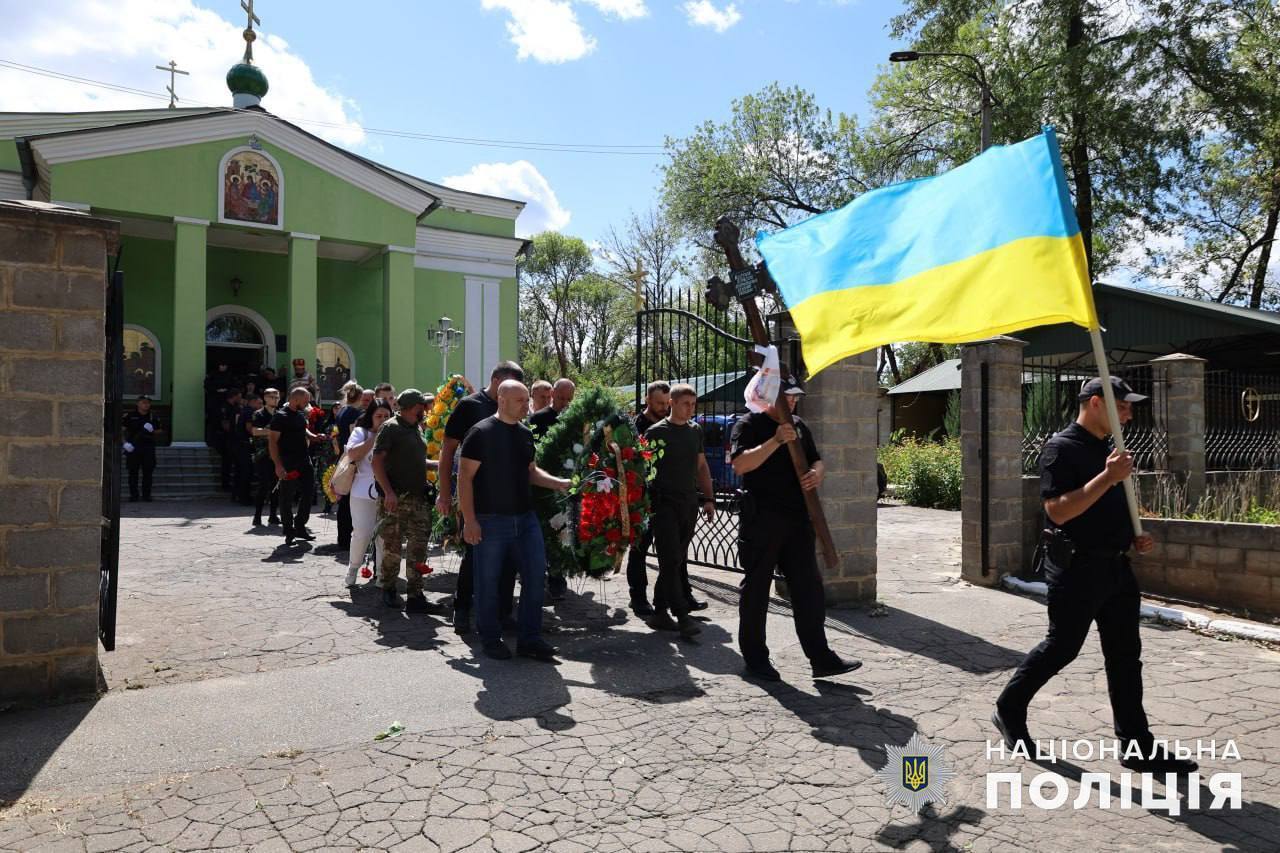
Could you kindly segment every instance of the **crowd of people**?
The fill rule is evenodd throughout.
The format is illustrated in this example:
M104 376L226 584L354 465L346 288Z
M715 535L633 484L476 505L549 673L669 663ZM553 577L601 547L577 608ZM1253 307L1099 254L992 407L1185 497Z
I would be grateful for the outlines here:
M424 429L434 398L412 388L397 393L388 382L367 390L350 381L341 388L342 401L327 411L313 405L314 383L298 359L292 376L277 380L272 370L233 382L224 365L209 377L211 442L223 455L224 484L238 501L254 504L254 527L269 506L269 525L281 525L285 547L316 538L307 526L322 465L344 455L355 471L349 491L338 503L338 551L347 553L346 585L357 588L365 555L373 547L382 605L409 613L444 614L445 606L428 600L423 590L433 507L443 517L460 516L464 548L452 600L453 627L461 635L477 629L486 656L511 659L502 631L513 624L518 655L553 662L557 651L542 638L543 597L564 598L566 579L548 576L543 531L533 508L531 487L567 491L571 482L541 469L534 460L536 443L558 420L577 390L568 378L529 384L520 366L507 360L493 367L487 386L460 400L446 422L438 462L428 458ZM1082 383L1077 421L1046 444L1041 460L1041 494L1049 528L1044 560L1050 594L1048 637L1028 655L1000 695L992 722L1008 746L1027 748L1027 709L1034 694L1077 655L1092 621L1099 625L1117 737L1143 754L1122 760L1124 767L1147 772L1191 772L1196 763L1166 753L1150 733L1142 702L1137 586L1127 556L1130 546L1145 554L1154 546L1150 536L1133 536L1119 486L1132 472L1132 456L1110 448L1100 378ZM826 638L824 590L804 494L819 488L826 472L810 428L794 413L805 389L785 375L774 404L736 419L730 437L731 468L742 480L739 523L740 592L738 642L747 677L770 682L782 679L771 661L765 635L770 585L776 571L787 580L796 635L817 679L847 673L862 665L834 653ZM653 382L633 423L636 433L662 446L650 486L650 517L628 555L626 575L633 612L654 629L693 638L702 630L692 613L707 606L693 597L686 561L699 514L711 521L718 512L692 385ZM149 500L159 426L144 395L125 419L124 442L132 499ZM1130 419L1132 405L1147 399L1113 377L1121 423ZM646 556L655 548L659 568L650 604ZM794 442L804 463L794 464L786 448ZM402 569L408 597L397 592ZM521 586L518 611L514 608L516 580Z
M516 629L516 654L550 662L557 652L541 635L543 602L564 600L568 579L547 574L546 544L532 501L531 487L565 491L571 482L537 467L534 447L574 399L576 388L570 378L526 382L520 365L505 360L492 369L486 386L458 401L445 423L438 461L429 458L424 430L435 398L414 388L397 391L387 382L365 389L352 380L340 388L340 401L325 409L315 401L316 384L300 358L286 377L266 368L238 377L222 364L206 379L208 441L221 455L222 484L235 502L253 506L253 528L279 527L286 549L317 539L308 522L319 501L337 517L337 541L319 546L346 559L345 585L358 589L364 568L383 605L410 614L451 615L456 633L478 632L484 654L503 660L514 655L503 639L504 626ZM817 488L822 478L822 462L802 420L785 427L777 411L741 419L733 434L734 470L741 475L748 495L743 536L766 535L742 550L744 570L740 643L749 676L776 681L764 637L769 585L776 567L787 577L796 600L796 630L817 677L849 672L860 664L839 658L826 644L822 587L801 490ZM625 563L631 610L655 631L671 631L690 639L702 630L694 613L708 606L693 595L686 559L698 517L714 518L716 503L692 386L654 382L647 388L644 407L632 420L637 433L663 442L651 491L651 517ZM460 520L463 549L450 608L428 599L423 587L434 512ZM150 415L150 400L140 397L124 428L133 499L149 500L157 424ZM344 456L355 474L334 507L319 485L322 472ZM812 467L799 479L779 447L800 440ZM656 546L659 568L650 603L646 555ZM780 399L793 408L803 391L792 383Z

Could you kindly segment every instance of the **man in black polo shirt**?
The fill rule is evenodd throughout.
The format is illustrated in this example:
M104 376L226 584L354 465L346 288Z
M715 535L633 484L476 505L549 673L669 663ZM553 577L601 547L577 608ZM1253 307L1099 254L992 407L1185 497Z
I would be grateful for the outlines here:
M633 544L628 554L627 577L630 593L630 607L637 616L646 617L654 615L655 611L648 601L647 591L647 555L653 543L653 529L650 523L639 539ZM645 408L634 417L633 424L637 436L644 436L649 428L667 416L670 410L670 384L660 380L649 383L646 390Z
M286 546L291 546L295 539L314 540L315 536L305 527L310 514L314 478L308 444L321 441L320 437L310 431L305 413L310 400L310 393L300 386L290 392L287 405L277 410L270 423L268 445L276 476L278 480L279 506Z
M267 386L263 393L263 407L254 414L251 423L251 429L254 470L257 480L253 526L258 527L262 526L262 511L269 501L270 513L269 524L275 525L281 524L278 511L277 479L275 475L275 465L269 450L270 426L278 408L281 392L273 386Z
M396 589L402 557L402 543L407 541L407 558L404 562L407 590L405 613L439 613L440 606L426 601L421 573L417 567L426 561L431 528L430 504L427 495L427 470L426 449L421 432L421 423L431 400L414 388L403 390L397 397L397 414L385 422L377 434L372 457L372 470L382 497L380 519L383 553L379 568L379 580L384 605L398 609L401 605Z
M808 426L798 417L792 417L793 427L784 424L783 406L793 413L804 390L790 377L782 379L779 396L767 411L750 413L735 423L730 437L733 471L742 477L746 495L741 507L739 553L744 576L741 582L739 644L748 676L765 681L781 681L781 677L769 658L766 636L768 598L774 569L779 569L787 581L796 633L816 679L850 672L862 666L859 661L841 659L829 646L825 632L825 596L815 553L815 535L802 492L815 490L823 483L824 467ZM809 469L798 479L786 444L799 440Z
M542 606L546 561L540 521L532 508L531 484L563 492L571 484L565 479L553 477L535 465L533 433L521 422L527 413L528 391L519 380L505 380L497 390L498 412L470 429L462 445L459 472L459 504L464 520L464 537L473 554L477 625L486 655L498 659L509 659L512 653L502 640L502 625L499 616L499 588L505 565L513 560L521 578L521 598L517 622L517 653L546 662L554 659L555 649L541 638Z
M253 472L252 455L252 420L257 411L262 407L261 397L255 392L247 398L237 412L233 425L231 440L234 457L233 498L237 503L247 506L253 504L252 483Z
M1019 666L998 699L992 720L1008 746L1031 743L1026 721L1028 706L1039 689L1078 656L1092 622L1096 622L1103 653L1115 733L1126 753L1135 745L1141 756L1128 755L1120 763L1130 770L1157 773L1187 773L1197 769L1196 763L1156 750L1142 703L1139 621L1140 593L1126 553L1131 545L1141 554L1151 551L1154 543L1149 535L1134 536L1122 485L1133 469L1132 455L1113 450L1101 379L1093 378L1081 384L1078 419L1046 442L1040 456L1042 505L1053 534L1047 543L1045 571L1048 588L1048 635ZM1117 376L1111 380L1121 425L1132 419L1132 404L1147 400Z
M497 393L502 382L508 380L523 382L524 372L516 362L504 361L496 365L491 372L488 387L459 401L445 425L445 438L442 442L438 476L439 486L436 508L441 515L452 513L454 463L457 450L469 430L482 420L495 414L498 408ZM460 564L454 598L454 628L456 633L465 635L470 629L471 610L473 595L473 564L472 549L467 546ZM509 613L514 593L514 572L504 582L503 600L504 606L503 613Z
M663 451L657 462L657 472L651 484L651 524L657 549L659 573L654 592L654 614L647 623L656 630L677 630L687 639L701 632L700 627L689 615L690 606L681 582L687 561L687 552L695 530L699 506L709 522L715 515L714 488L705 456L701 427L692 419L698 398L692 385L678 384L671 388L671 410L669 415L649 428L646 433L646 440ZM674 622L667 610L676 617Z

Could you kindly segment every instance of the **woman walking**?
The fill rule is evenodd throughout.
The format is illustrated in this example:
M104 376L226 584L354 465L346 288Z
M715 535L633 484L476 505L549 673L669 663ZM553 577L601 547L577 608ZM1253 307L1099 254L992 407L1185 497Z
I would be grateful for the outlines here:
M349 567L346 577L346 586L356 587L359 569L375 531L379 501L372 468L372 452L377 434L383 424L392 414L391 406L386 400L376 400L357 421L346 444L346 455L357 468L350 495L352 529L349 553ZM377 566L381 563L383 551L381 536L376 543Z

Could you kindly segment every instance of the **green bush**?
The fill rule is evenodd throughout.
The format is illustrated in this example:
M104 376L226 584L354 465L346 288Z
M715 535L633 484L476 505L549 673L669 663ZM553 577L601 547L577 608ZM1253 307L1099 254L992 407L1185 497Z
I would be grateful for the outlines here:
M889 482L898 485L897 495L910 505L930 508L959 509L961 504L962 474L960 442L958 438L950 438L937 442L895 434L890 443L878 451L879 462L884 466Z

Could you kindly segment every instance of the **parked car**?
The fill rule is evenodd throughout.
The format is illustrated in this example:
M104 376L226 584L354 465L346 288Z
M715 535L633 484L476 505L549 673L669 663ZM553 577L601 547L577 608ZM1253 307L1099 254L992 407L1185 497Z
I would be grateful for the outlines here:
M731 493L742 488L741 479L734 473L731 462L731 450L730 439L733 426L742 415L736 414L722 415L709 414L696 416L695 420L702 427L704 438L704 451L717 495Z

